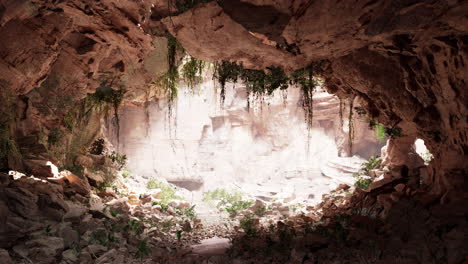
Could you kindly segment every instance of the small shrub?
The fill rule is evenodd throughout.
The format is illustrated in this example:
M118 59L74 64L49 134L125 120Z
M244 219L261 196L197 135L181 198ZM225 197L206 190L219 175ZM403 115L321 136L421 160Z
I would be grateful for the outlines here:
M104 150L104 146L105 142L103 138L98 138L100 139L96 139L92 144L89 150L89 153L95 155L102 155L102 154Z
M212 191L206 192L203 195L203 200L213 206L213 201L219 201L215 206L219 208L226 206L225 210L228 212L231 217L235 217L239 211L244 210L250 207L254 202L250 200L243 200L243 194L237 191L229 191L223 188L219 188Z
M119 169L122 169L127 163L127 157L125 154L121 154L114 151L112 151L112 153L106 156L112 160L112 162L116 163L119 167Z
M166 220L161 222L160 223L160 228L162 232L168 232L177 224L172 220Z
M354 174L353 176L357 179L355 183L355 186L363 190L367 190L373 181L372 180L369 176L367 176L359 174Z
M248 209L254 202L250 200L246 201L240 200L242 201L236 201L229 206L224 209L229 213L230 217L234 217L237 216L238 212L242 210Z
M137 247L136 257L140 258L141 259L149 255L149 250L147 244L147 239L140 241Z
M192 206L187 208L182 209L182 211L183 215L189 219L193 220L196 216L195 207L195 205Z
M243 229L247 236L252 236L256 235L257 231L257 230L255 226L255 220L253 214L249 214L245 216L240 220L240 227Z
M264 206L259 206L255 208L254 214L261 217L262 216L264 216L266 212L267 208Z
M379 167L381 165L382 161L381 157L377 156L371 156L367 162L364 162L361 166L361 168L366 174L370 172L369 171Z
M133 219L128 222L128 225L130 232L134 234L134 235L138 235L142 234L144 230L142 225L138 220L134 219Z
M122 176L125 180L126 179L131 175L131 171L130 171L126 169L122 172Z
M156 179L152 179L148 181L146 185L147 189L161 189L161 193L159 197L161 201L160 205L164 204L166 205L168 204L170 200L182 200L182 198L176 195L176 192L174 188L168 184L163 183L156 180Z
M160 203L153 201L152 203L153 207L155 205L159 205L161 206L161 210L162 212L166 212L169 208L170 207L166 204L162 203Z

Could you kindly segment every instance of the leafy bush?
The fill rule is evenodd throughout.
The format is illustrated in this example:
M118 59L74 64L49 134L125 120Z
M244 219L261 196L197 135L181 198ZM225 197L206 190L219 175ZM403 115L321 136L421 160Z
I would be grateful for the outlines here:
M237 191L231 191L231 192L223 188L219 188L212 191L206 192L203 195L203 201L213 205L213 201L217 201L216 207L219 208L224 207L231 217L235 217L239 211L244 210L250 207L254 202L250 200L243 200L243 194Z
M243 229L247 236L254 236L257 234L257 230L255 224L255 220L253 214L247 214L249 215L245 215L240 221L240 227Z
M193 220L196 216L195 207L195 205L192 206L187 208L182 209L183 216L184 215L189 219Z
M370 170L377 168L381 165L382 161L382 158L378 156L371 156L367 162L362 163L361 168L365 173L369 173Z
M386 127L378 122L373 120L369 120L369 127L376 130L376 135L379 140L383 141L385 140L385 136L387 136L394 139L397 138L406 136L402 133L402 131L401 127L396 126L390 127Z
M229 213L230 217L234 217L237 216L238 212L249 208L254 202L249 200L250 201L246 201L240 200L242 201L236 201L225 208L225 210Z
M373 181L372 180L369 176L364 175L357 173L353 174L353 175L356 179L355 186L363 190L367 190Z
M262 216L264 216L266 212L267 208L264 206L257 206L255 209L254 214L261 217Z
M119 169L122 169L127 163L127 157L125 154L121 154L114 151L106 156L112 160L112 161L118 165L119 165Z
M205 64L204 61L200 60L197 59L191 56L190 56L189 60L183 65L182 70L182 75L185 80L186 80L188 87L192 89L198 84L202 81L202 72Z
M168 184L163 183L155 179L152 179L147 182L146 188L147 186L147 189L161 189L161 193L158 198L162 201L159 203L161 206L166 205L168 204L170 200L180 200L184 199L176 195L176 191L173 187Z
M137 247L137 251L135 256L141 259L149 255L149 250L147 246L147 240L145 239L146 240L141 240Z

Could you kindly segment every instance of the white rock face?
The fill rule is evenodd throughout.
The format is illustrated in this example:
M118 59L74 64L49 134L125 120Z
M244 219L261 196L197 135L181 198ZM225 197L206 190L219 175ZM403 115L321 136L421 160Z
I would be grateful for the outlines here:
M321 183L331 179L324 179L320 172L328 168L331 161L336 168L336 157L346 155L349 142L347 117L350 109L343 106L343 120L340 119L340 103L338 98L324 92L317 92L314 97L314 118L313 127L309 134L304 118L304 112L300 104L301 96L299 88L290 87L287 92L278 91L271 97L251 99L249 111L247 107L247 92L242 84L227 84L224 108L220 106L219 92L211 80L206 80L194 95L182 87L176 104L172 106L172 116L169 117L167 103L162 101L150 103L146 109L141 106L126 106L121 113L120 122L120 140L118 144L114 127L110 134L111 140L121 153L125 153L129 158L128 166L131 171L141 175L162 177L186 189L204 191L218 187L235 186L257 193L272 193L295 192L306 198L315 190L320 190L314 195L320 198L322 192L337 185L340 181L325 186ZM355 113L353 122L354 126L353 154L358 154L366 157L378 154L383 143L378 142L372 131L368 130L366 120L360 120ZM282 190L288 182L295 182L287 190ZM345 176L349 177L352 173L345 172Z

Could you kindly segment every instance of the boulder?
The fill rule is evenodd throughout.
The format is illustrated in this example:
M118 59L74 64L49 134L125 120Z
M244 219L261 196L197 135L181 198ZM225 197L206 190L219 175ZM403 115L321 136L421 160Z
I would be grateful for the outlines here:
M65 250L62 254L62 263L65 264L73 264L78 263L78 257L74 250L72 249L67 249L69 250Z
M11 258L8 251L4 249L0 248L0 258L2 263L5 264L14 264L14 263Z
M74 230L71 226L67 225L61 224L58 229L58 235L63 239L64 247L66 248L70 248L74 246L74 245L78 245L79 243L80 238L78 232Z
M81 178L66 170L65 170L59 173L59 175L67 179L68 182L71 189L76 192L82 195L86 196L90 193L91 187L86 178Z
M42 264L56 263L56 259L62 254L64 247L64 243L62 238L56 237L43 237L27 241L24 244L20 244L13 247L13 251L23 257L31 260L33 263Z

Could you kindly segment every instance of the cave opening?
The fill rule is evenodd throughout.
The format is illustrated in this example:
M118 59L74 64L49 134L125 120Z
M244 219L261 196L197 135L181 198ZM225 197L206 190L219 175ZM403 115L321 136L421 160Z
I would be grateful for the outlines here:
M0 258L3 263L88 263L465 263L468 258L467 238L468 162L467 45L468 5L463 1L369 1L190 0L104 1L74 0L67 1L17 0L0 2Z

